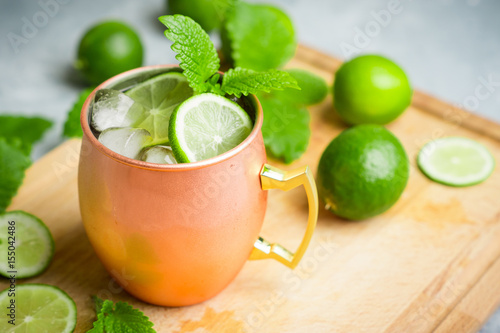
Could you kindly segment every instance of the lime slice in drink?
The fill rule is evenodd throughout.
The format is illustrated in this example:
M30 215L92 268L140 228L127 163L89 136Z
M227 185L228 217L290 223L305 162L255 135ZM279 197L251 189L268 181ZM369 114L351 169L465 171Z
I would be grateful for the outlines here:
M40 333L44 332L57 333L69 333L74 331L76 324L76 306L74 301L63 291L55 286L40 284L24 284L15 286L15 296L12 295L10 289L6 289L0 293L0 306L7 315L0 322L0 332L11 333ZM8 314L15 313L15 325L7 322L12 319ZM15 304L15 311L13 313L11 304ZM11 302L15 299L15 303Z
M139 84L124 93L145 108L146 115L141 122L132 126L142 128L148 131L153 138L153 144L161 144L168 143L168 129L170 116L178 105L193 95L193 92L187 80L183 74L176 72L170 72L152 78Z
M172 148L177 162L182 163L195 162L211 158L230 150L238 145L250 134L253 124L248 114L236 103L221 96L209 93L205 93L190 98L181 104L172 115L170 122L169 136Z
M495 166L494 158L484 146L477 142L466 138L458 137L446 137L429 142L420 151L418 157L418 164L423 173L431 179L439 183L452 186L467 186L476 184L485 180L492 172Z
M43 272L48 266L54 254L54 242L51 234L49 230L41 220L32 215L22 211L13 211L0 214L0 259L0 275L8 277L15 271L16 278L26 278L35 276Z

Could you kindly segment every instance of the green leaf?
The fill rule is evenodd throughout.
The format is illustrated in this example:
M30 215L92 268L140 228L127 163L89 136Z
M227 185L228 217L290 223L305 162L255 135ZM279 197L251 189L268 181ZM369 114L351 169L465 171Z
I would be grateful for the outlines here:
M96 314L98 314L100 313L103 306L104 300L103 300L95 295L94 296L93 294L92 299L94 302Z
M319 103L325 99L328 93L328 86L323 78L311 72L301 69L286 69L285 71L295 78L301 89L300 91L287 88L282 91L277 91L273 93L278 99L285 100L298 105L311 105Z
M104 301L95 296L92 297L99 312L97 314L97 319L93 324L93 329L92 329L86 333L127 333L131 332L138 333L154 333L153 325L145 315L140 311L134 308L125 302L119 302L115 304L109 300Z
M188 80L191 87L197 93L202 93L208 91L208 86L207 82L212 75L216 74L220 66L220 61L216 50L207 33L195 21L188 17L180 15L168 15L159 17L160 22L166 26L165 36L173 42L171 49L177 53L176 58L179 62L184 74Z
M63 135L68 138L77 137L83 137L83 132L81 128L80 120L80 116L83 105L85 101L90 94L96 87L90 87L82 90L77 100L74 104L68 115L67 119L64 125Z
M257 72L249 69L239 68L230 69L224 74L221 88L223 92L239 97L242 95L255 94L258 92L269 92L273 89L281 90L287 87L296 89L300 89L295 79L287 72L275 70L271 70L264 72Z
M16 194L23 181L25 174L25 170L30 166L31 162L29 158L22 151L17 148L10 146L4 138L0 138L0 213L4 211L9 205L12 199Z
M306 151L309 141L311 131L309 127L310 117L308 110L304 107L277 98L271 94L257 94L263 108L264 116L264 122L262 127L262 131L267 152L273 157L282 160L286 163L290 163L299 158Z
M28 156L31 152L32 147L52 125L52 122L44 118L38 117L28 117L8 115L0 115L0 136L5 138L6 142L13 147L17 148L24 153L23 154Z
M223 49L225 57L233 63L234 67L242 67L261 71L280 67L287 63L294 55L296 48L295 34L292 22L284 12L277 8L272 6L260 4L250 4L239 0L233 8L229 10L226 16L226 20L222 34Z

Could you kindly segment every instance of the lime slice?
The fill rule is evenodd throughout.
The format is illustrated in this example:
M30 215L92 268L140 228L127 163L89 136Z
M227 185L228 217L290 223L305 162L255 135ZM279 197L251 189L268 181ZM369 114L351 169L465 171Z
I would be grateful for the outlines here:
M424 174L436 182L452 186L467 186L479 183L485 180L492 172L495 166L494 158L484 146L477 142L466 138L458 137L446 137L429 142L420 151L418 157L418 165Z
M170 116L178 105L193 95L193 92L187 80L183 74L176 72L172 72L160 75L139 84L124 93L136 102L140 104L145 108L146 116L139 124L132 126L142 128L148 131L154 139L153 144L161 144L168 143L168 129Z
M214 157L232 149L241 143L250 133L252 129L252 122L248 114L236 103L221 96L209 93L205 93L190 98L181 104L173 114L170 123L169 137L176 160L180 163L196 162Z
M34 216L23 211L13 211L0 214L0 259L0 275L8 277L16 272L15 274L17 278L26 278L35 276L43 272L48 266L54 254L54 242L51 234L49 230L41 220Z
M76 325L76 306L74 301L63 291L55 286L40 284L24 284L15 286L15 296L11 295L12 293L9 288L4 290L0 294L0 307L8 314L0 322L0 332L11 333L21 332L24 333L60 333L73 332ZM15 304L15 311L13 312L11 304ZM8 322L15 318L14 325ZM8 316L15 312L15 316ZM15 299L15 303L11 302Z

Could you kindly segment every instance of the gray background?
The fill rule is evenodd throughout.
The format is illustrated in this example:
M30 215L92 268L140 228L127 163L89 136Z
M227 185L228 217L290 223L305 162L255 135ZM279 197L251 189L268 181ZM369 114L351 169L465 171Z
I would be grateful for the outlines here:
M351 56L346 50L348 44L357 48L359 52L384 54L397 62L406 70L414 87L491 119L500 122L500 22L500 0L478 0L400 1L397 12L384 17L383 25L374 18L390 8L390 0L364 0L352 1L330 0L266 0L280 6L291 15L296 27L299 41L337 57L344 58ZM43 9L42 3L48 3L56 0L0 0L0 112L10 112L29 115L44 115L57 123L34 150L33 157L37 158L61 142L62 125L80 89L84 87L80 77L72 68L78 42L84 31L98 20L114 18L124 20L136 28L145 46L145 65L175 63L174 53L169 49L170 44L162 34L163 28L157 21L158 16L166 12L164 0L99 0L58 0L60 4L41 27L27 35L26 42L14 48L7 38L13 34L23 36L22 30L26 20L32 22ZM500 332L500 312L480 332L487 333ZM367 33L367 38L360 40L360 31ZM493 81L488 90L483 81Z

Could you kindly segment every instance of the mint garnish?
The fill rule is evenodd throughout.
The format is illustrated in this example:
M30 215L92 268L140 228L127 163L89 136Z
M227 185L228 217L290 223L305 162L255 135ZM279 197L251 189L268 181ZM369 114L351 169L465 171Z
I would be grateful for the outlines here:
M172 50L178 53L176 57L180 62L180 66L194 91L198 93L210 92L222 95L228 94L239 96L262 91L268 92L272 89L299 88L295 79L288 73L281 71L273 70L262 72L256 72L248 69L236 68L227 72L220 85L218 71L220 67L220 61L216 50L207 33L191 18L181 15L169 15L158 18L166 27L165 36L173 41Z
M118 302L116 304L109 300L103 300L93 295L97 314L97 319L93 324L93 328L86 333L127 333L131 332L138 333L152 333L157 332L152 328L154 324L148 320L150 319L140 311L134 308L126 302Z

